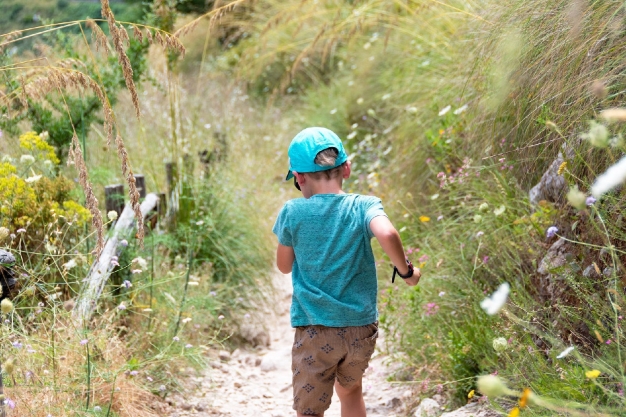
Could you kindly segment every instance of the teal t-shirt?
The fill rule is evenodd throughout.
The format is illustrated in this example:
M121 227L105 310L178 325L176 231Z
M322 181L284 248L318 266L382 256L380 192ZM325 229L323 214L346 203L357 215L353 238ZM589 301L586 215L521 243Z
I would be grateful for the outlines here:
M354 194L316 194L308 199L300 198L286 202L278 216L273 231L282 245L293 247L295 255L292 271L293 293L291 311L291 326L321 325L330 327L361 326L375 322L379 317L376 306L377 284L375 261L370 242L373 235L369 226L371 220L378 215L386 216L379 198Z

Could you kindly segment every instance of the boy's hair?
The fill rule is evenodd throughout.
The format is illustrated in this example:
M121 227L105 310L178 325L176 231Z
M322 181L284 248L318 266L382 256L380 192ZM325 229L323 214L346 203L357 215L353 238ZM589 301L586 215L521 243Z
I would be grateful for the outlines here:
M314 163L321 166L334 166L339 153L337 149L332 147L319 152L314 159ZM335 178L341 174L344 164L328 170L308 173L311 177L317 180L321 179L323 175L328 179Z

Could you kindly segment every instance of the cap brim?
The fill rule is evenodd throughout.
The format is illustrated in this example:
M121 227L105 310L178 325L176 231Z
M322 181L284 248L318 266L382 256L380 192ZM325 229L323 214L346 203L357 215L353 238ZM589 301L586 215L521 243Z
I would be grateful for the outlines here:
M294 176L291 170L289 170L287 175L285 179L285 181L289 180L294 177Z

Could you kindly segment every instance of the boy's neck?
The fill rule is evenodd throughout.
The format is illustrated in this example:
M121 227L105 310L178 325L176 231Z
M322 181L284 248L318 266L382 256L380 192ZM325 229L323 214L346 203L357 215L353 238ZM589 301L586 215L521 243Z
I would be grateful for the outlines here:
M335 179L330 179L329 181L325 180L311 181L309 189L310 187L311 196L318 194L343 194L344 192L342 189L342 182Z

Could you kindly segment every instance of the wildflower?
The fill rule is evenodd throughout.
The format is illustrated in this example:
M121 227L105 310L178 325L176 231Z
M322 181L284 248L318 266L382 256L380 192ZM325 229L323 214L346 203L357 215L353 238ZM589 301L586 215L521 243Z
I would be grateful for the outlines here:
M604 194L619 185L626 180L626 157L624 157L615 164L610 167L602 174L595 181L591 188L591 193L595 198L599 198Z
M425 307L425 315L428 316L434 315L439 310L439 306L435 303L427 303Z
M476 223L478 223L482 222L482 218L483 219L481 215L477 214L475 216L474 214L473 221Z
M484 234L484 232L483 231L479 231L478 233L477 231L476 238L479 238L483 236Z
M441 297L443 297L446 293L444 291L440 291L442 292L439 292L438 296Z
M87 344L88 343L88 339L84 339L79 342L81 346L83 346Z
M468 106L467 104L464 105L456 109L453 113L453 114L457 115L462 113L467 110Z
M449 111L451 108L451 106L449 105L447 106L441 110L440 111L438 114L440 116L442 116L449 112Z
M146 379L151 382L153 382L153 378L149 376L147 376Z
M23 163L31 163L35 162L35 158L31 155L22 155L20 159L20 162Z
M356 101L356 103L360 105L361 104L365 101L364 100L363 98L358 98Z
M125 304L123 303L121 303L118 307L117 306L118 310L126 310L127 308Z
M551 226L547 229L546 234L547 238L551 238L555 236L558 232L559 230L558 228L554 226Z
M6 360L5 361L2 365L2 370L4 373L9 375L13 373L14 369L14 364L15 366L14 359L12 358L10 358Z
M611 342L611 339L609 339L605 342L607 345L611 344L612 340Z
M193 319L190 317L188 317L184 319L183 318L182 323L187 323L191 321Z
M11 409L14 409L16 405L15 401L14 401L10 399L5 399L4 402L5 405Z
M113 221L117 219L118 217L118 215L116 211L112 210L107 213L108 220Z
M584 208L586 200L586 195L578 189L578 186L571 187L567 194L567 198L569 203L574 207L578 209Z
M586 202L585 202L587 206L590 206L594 204L597 200L593 196L589 196L588 198L587 196Z
M571 353L575 348L574 346L570 346L564 350L555 358L560 359L561 359L565 357Z
M140 269L135 269L131 270L132 275L133 274L137 274L142 273L142 270Z
M141 311L144 312L151 312L154 311L150 308L145 308Z
M518 407L514 407L509 414L508 417L518 417L520 413L520 411Z
M519 401L519 407L523 409L524 408L528 405L529 401L531 401L533 397L533 393L532 392L529 388L525 388Z
M491 296L484 299L480 304L481 308L485 310L488 315L493 315L497 313L503 307L507 300L510 290L510 285L506 282L501 284L495 292Z
M200 226L204 224L204 221L202 220L198 221L195 223L197 226Z
M178 342L180 340L178 336L174 336L173 339L174 342Z
M219 315L218 318L219 320L223 320L225 317L223 315Z
M246 313L244 316L245 319L250 319L251 315L250 317L250 314Z
M139 372L135 370L130 372L130 376L137 376Z
M77 262L73 259L70 260L61 266L66 270L67 271L77 266Z
M431 200L436 200L439 196L439 195L437 192L436 194L434 194L431 196Z
M128 246L128 241L125 239L124 239L119 242L120 246L124 247Z
M562 175L567 165L567 161L565 161L561 163L557 171L558 176L559 175Z
M121 283L121 287L126 287L124 288L128 289L132 287L132 283L128 280L124 280L122 284Z
M482 261L485 265L489 260L489 256L484 256L482 260Z
M496 376L490 375L482 375L477 380L477 386L479 391L490 398L494 399L503 395L510 395L512 392L500 378Z
M479 211L484 211L488 210L489 206L488 207L488 203L484 202L479 206Z
M384 94L381 98L382 100L386 100L390 98L391 96L391 94L387 93L388 94Z
M422 216L419 217L419 219L420 221L426 223L424 222L428 222L430 221L430 217L422 215Z
M336 113L338 111L336 110L338 109L334 108L328 112L332 115Z
M10 231L8 228L4 227L0 227L0 241L1 241L10 235Z
M214 291L210 291L209 295L210 294L211 296L215 296L218 294Z
M166 389L165 385L160 385L159 387L159 391L164 392Z
M469 400L470 399L473 398L475 394L475 390L471 390L468 394L467 396Z
M19 234L27 232L26 231L26 230L27 229L21 228L17 230L16 229L16 233L20 233Z
M146 260L144 258L140 257L136 257L130 262L133 263L137 263L141 268L146 269L147 269L148 265Z
M4 298L0 303L0 311L4 314L8 314L12 312L14 308L12 301L7 298Z
M42 175L33 175L33 176L26 178L24 181L28 183L32 183L36 182L42 178Z
M417 260L421 263L427 261L429 258L429 256L425 254L423 255Z
M604 110L600 113L600 117L604 119L608 122L622 122L626 121L626 109L622 108L610 108Z
M441 215L437 217L437 221L439 221L443 219L444 217L445 216Z
M191 344L186 344L185 347L186 348L188 349L193 347L193 345Z
M589 131L580 135L581 138L590 141L591 145L596 147L603 148L607 147L609 143L609 132L607 128L602 124L598 123L594 121L589 122Z
M595 370L586 371L585 374L587 378L591 379L595 379L602 373L598 370L593 369Z
M408 107L407 110L409 113L413 113L414 114L418 112L418 111L417 107L415 107L411 106L413 107Z
M505 351L508 345L508 342L504 337L500 337L493 340L492 345L493 347L496 352L501 352Z

